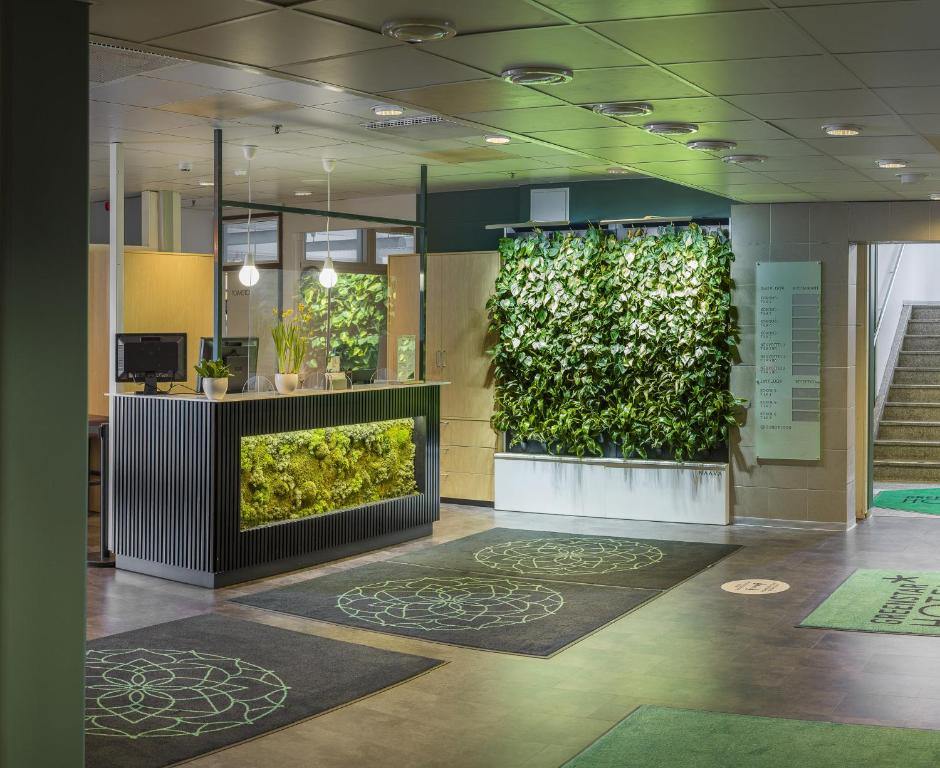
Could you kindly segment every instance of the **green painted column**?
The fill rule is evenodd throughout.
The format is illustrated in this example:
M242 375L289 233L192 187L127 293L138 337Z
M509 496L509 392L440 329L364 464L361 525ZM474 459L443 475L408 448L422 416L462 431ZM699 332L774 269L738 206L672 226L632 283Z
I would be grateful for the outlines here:
M0 765L12 768L78 768L83 765L83 681L87 496L87 393L88 127L88 5L77 0L0 0L0 469Z

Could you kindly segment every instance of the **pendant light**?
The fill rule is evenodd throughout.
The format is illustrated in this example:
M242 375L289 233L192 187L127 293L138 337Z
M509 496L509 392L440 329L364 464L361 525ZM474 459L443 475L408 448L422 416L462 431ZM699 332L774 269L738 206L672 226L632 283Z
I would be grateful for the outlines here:
M260 273L256 265L251 249L251 230L252 208L248 208L248 218L245 262L239 272L239 280L245 287L252 287L260 281ZM250 207L252 201L251 182L251 161L255 154L257 149L256 145L245 145L242 150L248 165L247 177L248 181L248 201Z
M338 278L331 256L330 229L330 217L327 215L326 231L327 255L325 259L319 275L319 281L322 286L328 289L332 289L336 285ZM331 175L335 167L335 160L324 158L322 162L323 168L327 175L327 191L328 195L327 204L327 211L331 211Z

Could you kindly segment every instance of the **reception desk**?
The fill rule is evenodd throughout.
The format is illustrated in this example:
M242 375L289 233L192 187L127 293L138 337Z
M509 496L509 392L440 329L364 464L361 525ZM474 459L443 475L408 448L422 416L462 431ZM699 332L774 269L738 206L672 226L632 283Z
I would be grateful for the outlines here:
M370 385L337 392L311 390L283 396L272 393L234 394L216 402L197 395L154 396L115 394L113 430L115 555L118 568L213 588L300 568L431 534L432 523L439 519L439 383L403 385ZM295 519L245 527L241 508L244 491L242 476L243 438L389 422L395 419L413 421L414 461L413 493Z

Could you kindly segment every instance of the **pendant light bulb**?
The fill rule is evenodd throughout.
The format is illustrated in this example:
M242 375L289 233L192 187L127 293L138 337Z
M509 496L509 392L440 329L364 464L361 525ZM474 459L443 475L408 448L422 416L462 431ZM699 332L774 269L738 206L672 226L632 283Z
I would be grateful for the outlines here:
M338 276L333 264L332 258L328 255L324 262L323 266L320 271L319 280L322 287L329 289L334 288L338 280Z
M327 215L326 226L326 234L327 254L319 275L319 281L322 287L328 289L332 289L336 285L338 278L331 255L330 224L330 217ZM335 159L323 158L322 162L323 168L327 176L327 211L331 211L331 175L335 167L336 162Z
M239 271L239 280L242 285L246 287L252 287L258 283L260 279L260 272L256 266L252 263L250 264L245 264Z

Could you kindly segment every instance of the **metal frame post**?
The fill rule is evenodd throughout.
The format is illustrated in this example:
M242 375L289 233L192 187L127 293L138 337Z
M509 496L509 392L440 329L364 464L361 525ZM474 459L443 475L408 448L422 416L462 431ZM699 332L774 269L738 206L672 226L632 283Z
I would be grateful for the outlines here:
M221 350L221 340L223 335L224 293L223 253L224 239L223 207L222 203L223 163L223 153L222 128L216 128L213 132L214 141L213 192L214 218L214 269L213 292L213 357L218 357Z
M417 229L419 261L419 335L417 352L419 369L418 379L423 382L426 378L426 280L428 236L427 230L428 176L428 170L426 165L422 165L420 169L420 183L417 201L417 217L419 224Z

